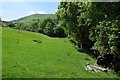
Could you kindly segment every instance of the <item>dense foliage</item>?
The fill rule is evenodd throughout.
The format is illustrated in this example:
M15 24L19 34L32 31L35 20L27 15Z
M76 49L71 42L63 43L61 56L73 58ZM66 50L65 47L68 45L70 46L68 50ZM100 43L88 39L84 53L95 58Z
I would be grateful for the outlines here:
M76 39L78 46L82 49L86 49L86 50L90 48L91 46L89 45L92 45L91 42L88 37L89 35L88 36L89 32L89 27L87 27L87 24L86 19L83 13L86 11L87 11L87 9L83 7L87 5L86 4L73 2L68 2L70 3L66 2L61 2L59 6L58 5L58 10L56 14L57 18L62 22L60 23L62 27L63 26L66 30L66 31L69 36L74 38L75 41Z
M115 56L111 62L108 63L113 65L112 66L115 66L115 64L120 64L119 62L120 58L120 47L119 49L120 43L120 13L119 11L120 7L119 3L110 2L106 3L88 2L61 2L59 6L58 5L58 10L56 13L57 19L60 20L60 24L64 27L67 33L71 37L75 39L73 40L76 40L79 47L80 48L85 50L89 50L93 49L99 53L104 55L105 54L111 54L114 56ZM106 66L108 67L112 65L110 65ZM102 63L105 65L107 64ZM117 59L116 57L117 55ZM105 56L104 57L105 59Z

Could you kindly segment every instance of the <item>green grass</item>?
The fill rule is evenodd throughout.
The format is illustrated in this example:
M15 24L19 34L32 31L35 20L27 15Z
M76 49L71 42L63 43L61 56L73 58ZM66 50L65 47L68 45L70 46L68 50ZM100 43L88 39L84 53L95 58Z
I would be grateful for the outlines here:
M42 34L35 33L31 32L15 30L10 28L2 28L2 51L3 49L2 56L2 68L3 72L2 73L4 78L114 78L117 76L109 72L108 73L102 72L98 72L86 71L84 68L84 67L87 63L91 63L93 64L95 63L95 59L91 58L91 57L84 53L78 52L77 51L74 46L70 43L68 39L64 38L51 38ZM34 40L42 41L42 43L38 43L33 41ZM86 60L86 58L90 59L91 60Z

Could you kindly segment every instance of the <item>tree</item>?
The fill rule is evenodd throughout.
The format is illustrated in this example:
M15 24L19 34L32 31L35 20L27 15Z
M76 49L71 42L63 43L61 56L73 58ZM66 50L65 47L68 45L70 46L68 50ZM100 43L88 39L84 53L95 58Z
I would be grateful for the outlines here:
M119 19L117 18L120 18L120 14L119 16L120 12L118 10L120 7L119 3L92 3L90 9L92 9L89 14L92 14L90 15L91 23L91 24L95 23L93 27L91 27L90 35L90 39L94 41L95 41L94 49L96 49L101 53L105 54L109 54L109 53L111 54L110 42L113 41L114 37L116 38L115 35L115 33L117 37L119 33L118 32L119 30L118 25L119 27L118 23ZM94 17L92 16L93 14L94 16ZM96 22L95 21L96 19Z
M45 28L47 23L45 19L44 20L40 20L40 22L38 24L38 31L39 33L43 33L43 31Z
M52 23L49 22L48 21L44 30L44 33L49 36L53 36L54 31L53 28Z
M14 28L15 26L15 24L11 22L9 22L8 25L9 27Z
M46 31L48 29L45 30L46 26L47 24L48 26L48 22L50 26L51 25L54 29L55 25L54 21L49 18L48 18L46 19L41 20L38 24L38 32L45 34L47 34L43 31Z
M89 3L73 2L61 2L59 6L58 7L58 11L56 13L57 19L60 20L60 24L65 25L62 27L64 27L68 35L69 35L75 39L78 43L78 46L82 49L88 49L90 48L90 44L89 43L90 41L88 37L89 35L89 27L87 27L87 18L83 16L88 14L84 12L88 11L87 10L87 8L86 8L89 4ZM85 47L88 46L89 48Z
M29 28L31 28L29 29L33 32L37 31L38 27L38 21L36 21L32 23Z
M100 62L104 62L101 64L103 64L107 67L109 67L111 63L115 70L119 70L120 70L120 69L118 69L118 66L120 66L119 61L120 63L120 48L119 50L120 40L120 12L118 11L120 8L120 7L119 3L116 3L112 2L110 3L91 3L91 7L88 9L90 9L89 14L90 15L89 19L91 20L90 23L91 24L90 39L94 41L95 42L93 48L94 49L98 51L99 51L99 53L103 55L101 60L103 60ZM105 55L111 55L110 54L115 57L113 59L110 63L109 60L110 56L109 57L105 57ZM100 58L98 58L97 62L99 62ZM116 65L117 63L117 67ZM93 15L95 16L92 16Z
M54 36L57 37L66 37L66 35L64 29L58 26L54 28Z

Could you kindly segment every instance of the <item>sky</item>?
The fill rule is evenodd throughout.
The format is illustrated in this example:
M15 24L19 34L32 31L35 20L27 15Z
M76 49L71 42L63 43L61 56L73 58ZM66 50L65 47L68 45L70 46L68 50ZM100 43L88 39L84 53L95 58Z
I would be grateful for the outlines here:
M0 8L0 18L5 21L15 20L20 18L26 16L34 14L55 14L55 13L57 10L57 8L59 4L59 2L3 2L1 3L0 4L1 5L2 5Z

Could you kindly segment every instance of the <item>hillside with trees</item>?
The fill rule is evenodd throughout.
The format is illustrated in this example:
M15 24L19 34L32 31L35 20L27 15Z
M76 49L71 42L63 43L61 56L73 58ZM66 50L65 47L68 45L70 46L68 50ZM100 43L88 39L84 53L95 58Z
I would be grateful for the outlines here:
M66 37L67 36L63 28L58 25L59 21L57 20L55 15L53 14L35 14L28 16L20 18L20 19L15 20L8 22L10 23L6 25L6 26L16 29L29 31L34 32L40 33L53 37Z
M33 22L38 20L43 19L49 18L53 20L57 18L56 17L54 14L34 14L20 18L16 20L12 20L13 23L28 23Z

